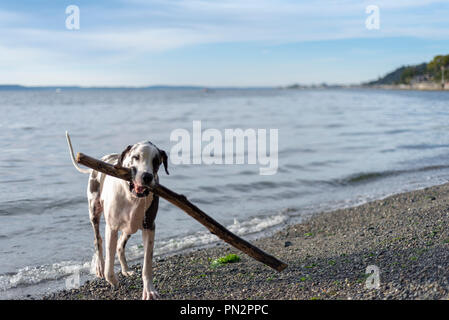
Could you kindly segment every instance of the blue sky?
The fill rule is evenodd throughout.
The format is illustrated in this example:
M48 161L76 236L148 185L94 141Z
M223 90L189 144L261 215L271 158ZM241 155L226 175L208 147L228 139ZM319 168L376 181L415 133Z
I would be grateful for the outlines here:
M177 85L228 86L273 86L297 83L356 83L374 79L402 65L422 63L439 54L449 54L449 1L433 0L326 0L318 1L224 0L216 1L196 0L64 1L0 1L0 84L110 86L142 86L160 84ZM80 9L80 30L68 30L65 25L66 15L65 10L68 5L77 5ZM368 15L365 11L368 5L377 5L380 10L380 30L369 30L364 26Z

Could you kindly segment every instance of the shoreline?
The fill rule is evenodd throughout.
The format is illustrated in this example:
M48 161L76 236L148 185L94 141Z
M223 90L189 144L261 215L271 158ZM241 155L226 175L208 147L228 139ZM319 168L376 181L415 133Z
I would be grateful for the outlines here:
M362 86L362 88L374 89L391 90L395 90L416 91L439 91L443 92L445 91L449 91L449 85L446 85L443 89L441 85L432 83L433 84L425 83L418 83L416 84L408 84L386 85L370 85Z
M283 272L279 273L241 253L223 242L214 247L196 250L163 258L156 258L153 265L154 283L162 299L372 299L449 299L449 228L445 228L449 222L449 183L403 193L353 207L315 214L303 222L295 225L290 225L270 236L252 241L258 247L284 261L289 265ZM131 266L136 274L127 278L119 275L119 287L113 290L102 278L88 281L78 289L66 290L49 294L40 298L69 300L90 299L140 299L142 289L141 264ZM365 285L367 277L366 268L372 264L380 269L380 289L367 289ZM211 268L211 261L233 252L241 257L241 261Z

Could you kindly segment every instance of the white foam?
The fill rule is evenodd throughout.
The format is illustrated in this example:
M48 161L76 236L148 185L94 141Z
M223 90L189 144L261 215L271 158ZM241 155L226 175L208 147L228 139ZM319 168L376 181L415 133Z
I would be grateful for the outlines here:
M3 291L20 286L33 285L44 281L60 279L75 273L88 273L90 268L90 262L81 263L72 261L64 261L62 262L35 267L28 266L21 269L16 273L12 275L0 275L0 291Z

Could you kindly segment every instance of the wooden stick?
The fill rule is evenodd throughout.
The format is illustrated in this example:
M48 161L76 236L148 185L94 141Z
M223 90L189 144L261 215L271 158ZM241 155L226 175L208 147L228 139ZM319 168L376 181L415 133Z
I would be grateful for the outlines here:
M263 263L280 272L286 268L287 264L266 253L228 230L193 204L183 195L178 194L159 184L149 187L151 191L178 207L184 211L193 218L205 226L211 233L255 259ZM95 170L130 182L131 176L130 168L118 167L80 153L78 153L76 159L77 162Z

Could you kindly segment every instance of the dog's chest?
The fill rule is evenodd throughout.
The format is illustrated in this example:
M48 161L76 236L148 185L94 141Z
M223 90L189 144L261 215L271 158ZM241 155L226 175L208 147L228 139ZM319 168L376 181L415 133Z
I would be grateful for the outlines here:
M132 203L123 210L121 225L121 229L126 233L131 234L137 232L137 230L142 229L145 215L146 212L150 206L152 201L152 195L147 197L136 202Z

